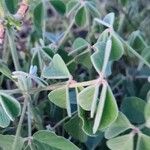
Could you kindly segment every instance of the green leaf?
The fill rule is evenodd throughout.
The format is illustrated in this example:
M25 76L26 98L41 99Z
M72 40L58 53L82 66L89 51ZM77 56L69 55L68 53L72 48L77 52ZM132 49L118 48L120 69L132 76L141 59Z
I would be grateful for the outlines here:
M36 140L34 140L31 142L32 149L31 148L29 148L29 150L59 150L48 145L48 144L44 144L44 143L42 143ZM28 150L28 148L26 150ZM30 146L29 147L30 147Z
M107 85L104 84L102 87L102 92L101 90L100 98L97 109L96 115L94 120L93 131L94 135L96 133L101 123L102 117L103 112L105 104L105 100L107 91Z
M91 106L92 102L94 96L95 86L90 86L86 88L81 91L78 95L78 103L82 108L83 109L87 111L90 111L91 110Z
M43 11L44 13L43 3L41 3L37 5L34 9L33 16L33 20L35 29L39 36L40 34L40 37L42 33L43 19L44 15Z
M73 51L72 51L68 54L71 55L75 54L79 52L80 53L86 48L89 46L89 43L85 40L84 39L79 37L78 39L77 37L73 43L73 47L72 45Z
M145 103L146 105L145 101L139 98L135 97L128 97L124 99L121 106L121 110L127 117L132 123L144 123L145 121L144 115Z
M101 73L101 71L103 64L104 60L105 48L106 44L103 42L99 43L96 43L94 46L94 47L96 51L97 52L94 52L91 56L91 60L94 67L98 73Z
M95 2L91 1L86 1L86 3L85 4L90 14L94 17L99 17L100 15L99 11L96 7L96 6Z
M131 125L129 121L126 117L122 112L119 112L117 119L116 118L115 122L112 123L105 132L105 138L109 139L112 138L116 137L117 136L127 130L131 128Z
M107 66L105 61L105 65L103 68L104 63L105 53L106 49L111 47L111 42L108 43L110 43L109 47L107 46L106 48L106 42L102 41L104 42L99 42L97 43L93 46L95 50L95 51L91 56L91 61L94 67L99 74L102 72L102 68L104 70L105 68L105 76L109 76L111 73L111 66L112 62L110 58L109 59L108 64L107 62ZM106 62L108 60L107 51L106 54L107 58ZM111 52L112 54L112 49ZM110 55L111 57L111 54Z
M12 147L14 140L15 136L9 135L0 135L0 149L4 150L8 150L12 149ZM24 142L24 139L20 137L19 137L17 141L17 146L15 150L22 150Z
M141 54L141 55L143 58L144 59L149 63L150 63L150 47L145 47L147 48L144 48ZM141 61L138 68L140 68L140 70L143 66L145 64Z
M13 121L15 118L16 117L18 117L20 115L21 109L20 103L14 98L6 94L2 93L0 93L0 103L6 113L10 119L11 120Z
M107 92L105 102L105 103L102 116L101 123L99 127L99 131L100 130L107 128L109 126L117 119L118 115L118 108L115 97L114 96L112 92L110 87L108 85Z
M102 113L102 117L101 122L99 126L98 130L102 130L106 128L113 123L116 119L118 115L118 108L116 102L116 101L110 88L109 86L108 88L105 101L104 108ZM90 119L90 112L88 111L86 111L79 106L79 117L82 119L83 125L82 127L85 133L91 136L96 135L94 134L93 133L93 127L94 121L91 117ZM89 100L89 103L93 103L92 102L93 98L92 100L91 98L91 102ZM93 95L94 93L94 88L93 90ZM78 100L79 102L79 99Z
M81 109L83 108L79 106L78 110L78 114L82 121L82 129L87 135L92 136L96 136L97 132L96 134L93 134L92 127L93 129L93 119L90 118L90 112L88 111L83 110L85 109Z
M65 3L61 0L50 0L50 2L55 9L61 14L64 14L66 10L66 8Z
M97 43L104 42L106 42L109 36L109 30L107 29L105 29L100 35L97 41Z
M103 21L110 25L111 26L113 26L115 18L115 14L112 12L108 14L103 18Z
M133 144L133 139L134 135L132 134L129 134L121 136L108 140L107 142L107 146L112 150L133 150L134 142Z
M0 72L9 78L12 79L11 71L9 69L5 63L0 60Z
M125 41L120 37L121 41L123 42L124 46L127 51L128 53L129 51L128 55L129 53L131 58L131 56L133 57L133 54L135 56L140 60L141 60L142 63L146 65L150 68L150 63L142 56L137 52ZM132 54L132 55L131 55L131 54Z
M75 21L77 25L82 27L86 25L87 24L88 16L87 15L87 11L85 7L81 7L77 12L75 17Z
M132 32L132 33L129 37L128 43L130 44L132 48L136 50L137 52L141 53L142 52L145 47L146 49L147 44L146 46L146 43L141 35L140 31L136 31Z
M112 38L112 47L110 56L110 60L119 60L122 56L124 54L124 50L122 42L120 40L115 33L113 33Z
M91 118L93 118L96 110L97 101L98 101L99 90L100 86L98 84L96 85L95 86L95 90L94 91L93 98L91 106L91 113L90 114Z
M10 13L14 14L17 10L19 0L10 0L12 1L8 0L5 0L6 5L8 10L9 10Z
M102 144L102 145L106 143L103 142L104 139L103 132L101 132L96 137L88 137L88 139L87 142L85 144L88 150L95 150L98 147L100 148L101 146L100 146ZM99 146L100 146L100 147Z
M33 140L35 140L41 143L41 144L45 144L55 149L68 150L78 150L80 149L68 140L63 137L58 136L54 133L49 131L44 130L42 131L43 130L36 132L33 136Z
M115 17L114 13L110 13L106 15L103 19L104 20L98 19L100 18L95 18L94 21L96 21L96 22L105 26L109 28L113 27L113 25Z
M92 66L91 57L90 59L91 55L90 50L85 50L85 51L81 53L75 57L75 62L77 62L77 63L82 65L88 69L91 69L93 65Z
M114 31L112 34L112 37L111 38L112 42L111 51L109 60L111 61L118 60L121 58L124 53L124 49L123 45L118 36ZM106 43L107 40L108 42L109 34L108 30L104 30L100 36L97 42L98 43L102 43L100 42L105 43ZM99 49L97 46L97 50L98 49L100 50L100 46Z
M82 106L81 108L79 104L78 106L78 116L81 118L82 122L82 129L87 135L91 136L95 136L93 133L92 129L93 125L93 119L90 118L90 112L88 111L84 111L86 110L82 109ZM76 88L76 95L77 95L81 94L79 93L83 90L82 86L81 88ZM78 95L77 98L77 102L79 103Z
M55 90L54 90L48 94L48 96L49 100L59 107L66 109L67 109L68 116L72 117L71 116L71 109L69 95L69 91L68 87L64 87L66 88L59 88Z
M136 150L149 150L150 146L150 136L144 135L146 134L139 133L138 136L138 140Z
M64 128L68 134L72 136L74 138L82 142L86 142L87 140L87 135L83 132L82 127L82 122L80 118L76 115L74 116L66 123L65 122Z
M10 120L3 108L0 106L0 127L4 128L8 126L9 126L10 122Z
M125 6L128 4L129 0L119 0L122 5Z
M67 109L65 108L67 108L66 101L66 88L58 88L58 89L51 91L48 95L49 100L53 103L59 107Z
M71 13L75 12L78 7L79 7L80 3L79 4L78 0L72 0L68 2L66 6L66 12L68 17Z
M65 79L70 78L71 75L70 75L69 71L66 66L66 65L61 57L57 54L53 57L52 61L49 66L48 66L43 69L42 76L49 79Z

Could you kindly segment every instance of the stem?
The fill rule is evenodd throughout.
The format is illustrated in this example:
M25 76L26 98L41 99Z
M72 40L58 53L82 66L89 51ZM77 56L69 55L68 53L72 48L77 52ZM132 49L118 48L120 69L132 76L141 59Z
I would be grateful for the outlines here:
M61 120L53 127L52 128L53 131L55 129L59 126L65 121L71 117L67 116ZM76 111L71 114L73 115L77 113L78 112Z
M28 101L27 109L28 115L28 137L31 137L32 131L31 127L32 125L31 118L31 114L30 101ZM28 95L29 99L31 98L29 94L29 97Z
M58 48L64 43L70 31L74 24L75 20L73 19L66 31L62 38L61 39L58 45Z
M140 60L146 65L150 68L150 64L147 62L149 61L147 61L138 53L125 41L120 37L121 41L124 43L127 48L127 50L128 50L138 58L140 59L138 60Z
M24 93L33 94L36 92L46 91L53 90L54 90L60 87L61 85L61 87L65 87L67 83L65 82L64 82L57 84L53 84L49 86L36 88L33 88L27 91L24 91ZM97 81L97 79L93 80L81 82L73 83L72 82L69 86L69 88L74 88L84 86L82 87L92 85L96 83ZM15 89L13 90L0 90L0 92L6 93L11 94L9 93L13 94L16 94L21 92L21 90L19 89Z
M21 128L25 114L27 106L28 100L27 102L27 98L25 95L25 98L22 111L20 119L18 125L15 137L14 142L12 148L12 150L16 150L17 142L18 138L20 135Z
M9 42L10 46L11 53L15 68L16 71L20 70L20 67L19 60L17 52L16 47L14 44L14 37L11 27L10 29L6 28L8 29L6 30Z

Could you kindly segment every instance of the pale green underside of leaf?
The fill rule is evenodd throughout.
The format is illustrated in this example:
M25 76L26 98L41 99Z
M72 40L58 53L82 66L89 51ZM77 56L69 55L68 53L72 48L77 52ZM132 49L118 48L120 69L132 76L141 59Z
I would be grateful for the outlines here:
M121 136L108 140L107 142L107 146L112 150L133 150L133 144L134 146L133 141L133 135L132 134L129 134Z
M117 136L123 132L129 129L130 127L131 129L131 125L129 121L125 115L121 112L119 112L117 119L116 118L115 122L112 123L105 132L105 138L110 139L111 138L115 138L113 137Z

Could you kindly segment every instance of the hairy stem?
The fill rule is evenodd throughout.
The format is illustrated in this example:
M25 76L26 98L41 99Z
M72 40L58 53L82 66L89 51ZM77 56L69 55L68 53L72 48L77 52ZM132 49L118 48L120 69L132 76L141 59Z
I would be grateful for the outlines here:
M53 90L54 90L60 87L65 87L67 83L66 82L62 82L60 83L54 84L44 87L33 88L28 91L24 91L24 93L33 94L36 92L46 91ZM69 86L69 88L74 88L84 86L82 87L92 85L96 83L97 81L97 79L88 81L81 82L71 83ZM19 89L14 89L12 90L0 90L0 92L2 92L10 94L14 94L21 93L21 90Z
M59 126L65 121L71 117L67 116L61 120L53 127L52 128L53 131L55 129ZM77 113L78 112L76 111L71 114L73 115Z
M20 119L18 125L15 137L14 142L12 148L12 150L16 150L17 142L18 138L20 135L21 128L25 115L28 102L27 100L27 96L25 96L23 107Z
M31 112L30 101L28 100L27 110L28 114L28 137L31 137L32 133L32 128L31 130L32 126L31 117ZM29 94L28 98L30 99L31 98Z
M69 26L65 32L65 33L61 39L58 45L58 48L64 43L70 31L74 24L75 20L73 19Z

